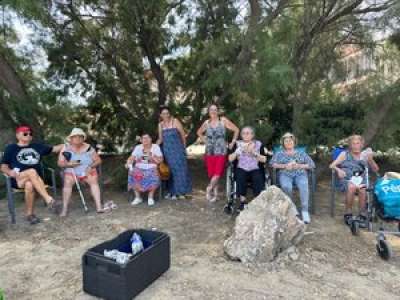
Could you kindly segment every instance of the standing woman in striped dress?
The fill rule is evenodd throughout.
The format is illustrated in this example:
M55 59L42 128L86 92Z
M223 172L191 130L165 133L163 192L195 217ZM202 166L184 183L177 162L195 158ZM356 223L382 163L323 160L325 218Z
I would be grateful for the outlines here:
M172 116L168 107L162 107L160 111L161 122L159 123L158 130L158 138L157 143L162 145L165 160L171 171L171 177L168 183L169 194L174 201L178 197L183 197L192 192L192 182L187 163L186 150L186 136L182 125L180 121Z

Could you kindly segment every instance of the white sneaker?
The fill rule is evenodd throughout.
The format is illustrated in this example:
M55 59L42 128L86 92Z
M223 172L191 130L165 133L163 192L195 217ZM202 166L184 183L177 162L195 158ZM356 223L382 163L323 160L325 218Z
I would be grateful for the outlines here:
M140 198L135 198L131 203L132 206L135 206L142 203L144 201Z
M173 200L177 200L177 199L176 195L172 195L170 199Z
M148 206L152 206L156 204L155 203L154 199L150 198L148 198Z
M310 221L310 216L308 211L302 211L302 219L305 224L309 224L311 220Z

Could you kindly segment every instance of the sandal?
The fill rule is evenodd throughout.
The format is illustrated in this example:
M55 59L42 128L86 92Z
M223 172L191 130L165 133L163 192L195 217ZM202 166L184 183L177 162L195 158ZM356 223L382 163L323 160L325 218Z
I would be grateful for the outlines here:
M38 217L33 214L28 216L27 215L26 220L31 224L29 225L34 225L40 223L41 221Z
M60 203L58 202L54 199L53 199L47 204L48 210L52 213L57 214L59 213Z

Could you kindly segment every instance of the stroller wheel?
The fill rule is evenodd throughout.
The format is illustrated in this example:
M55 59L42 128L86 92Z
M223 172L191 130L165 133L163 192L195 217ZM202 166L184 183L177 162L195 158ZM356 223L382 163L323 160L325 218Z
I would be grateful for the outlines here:
M384 260L389 260L392 256L392 252L391 248L389 244L386 240L382 239L380 239L377 244L376 247L377 252L380 257Z
M229 214L227 215L231 215L233 212L232 206L230 205L225 205L224 209L224 213Z
M359 222L355 221L352 221L350 224L351 233L355 236L358 236L359 234Z

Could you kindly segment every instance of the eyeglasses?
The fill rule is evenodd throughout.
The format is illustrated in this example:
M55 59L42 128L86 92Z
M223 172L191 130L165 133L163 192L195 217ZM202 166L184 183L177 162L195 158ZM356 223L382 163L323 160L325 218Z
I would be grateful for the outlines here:
M243 134L241 135L251 135L252 133L253 132L246 131L241 133Z
M27 137L25 136L32 136L32 133L30 132L24 132L23 135L23 136Z

